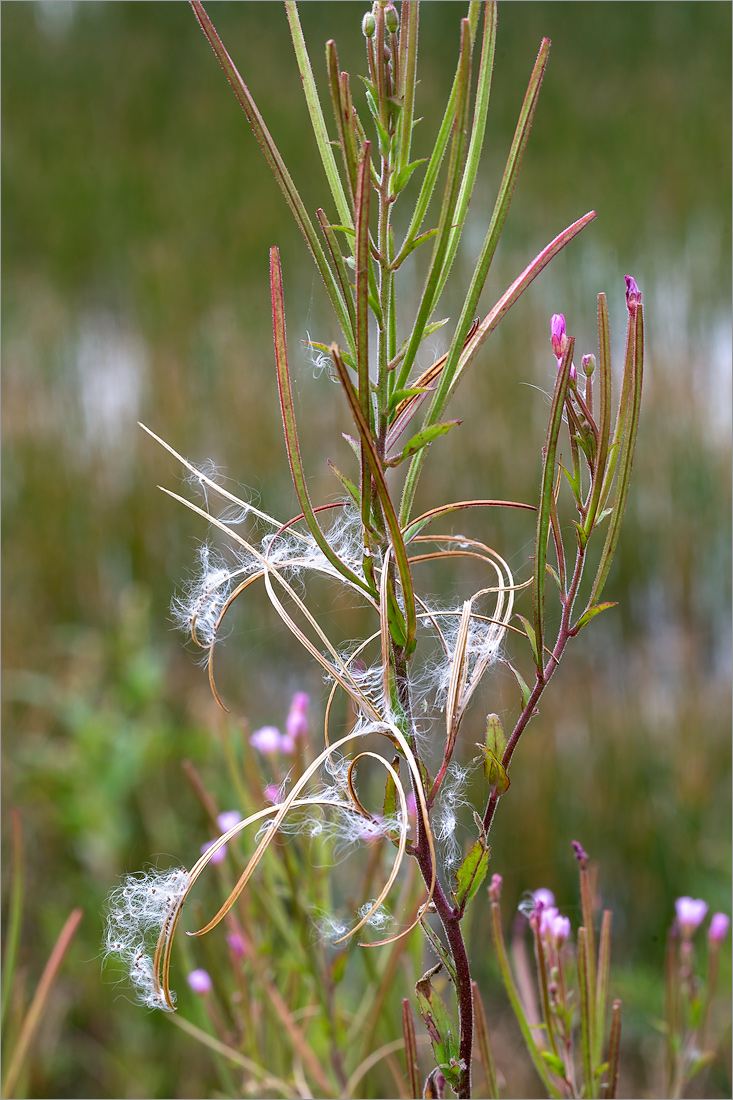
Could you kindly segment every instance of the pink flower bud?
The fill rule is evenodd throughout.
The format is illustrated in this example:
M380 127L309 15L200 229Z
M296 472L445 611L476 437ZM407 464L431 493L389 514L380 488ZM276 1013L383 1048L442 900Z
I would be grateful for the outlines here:
M240 958L247 954L248 946L243 936L238 933L232 932L228 932L226 938L229 948L234 956Z
M641 291L633 277L629 276L625 276L626 288L626 296L627 306L630 310L640 304L642 299Z
M675 906L678 924L683 939L690 939L704 919L708 908L707 903L703 900L684 896L676 899Z
M551 340L553 352L558 360L562 359L563 352L567 342L566 333L566 325L564 315L560 314L554 314L551 319Z
M489 897L492 902L498 902L500 898L503 881L502 876L498 874L493 874L489 888Z
M730 921L727 915L721 912L717 912L712 916L708 932L708 940L713 944L719 945L725 938L729 929Z
M212 855L209 862L213 864L219 864L225 859L227 852L227 847L225 843L215 852ZM200 850L202 855L210 849L217 841L209 841L201 846Z
M217 818L217 823L222 833L226 833L242 820L241 816L238 812L233 810L220 813Z
M279 787L275 784L268 784L265 788L263 793L268 801L274 804L279 803Z
M254 732L250 738L250 744L262 753L266 755L271 755L279 751L281 746L281 736L280 732L276 727L270 726L265 726Z
M580 843L576 841L571 841L576 859L581 869L584 870L587 868L589 857Z
M209 994L212 990L213 986L212 980L208 972L202 969L196 969L188 974L187 980L190 987L196 994L203 995Z

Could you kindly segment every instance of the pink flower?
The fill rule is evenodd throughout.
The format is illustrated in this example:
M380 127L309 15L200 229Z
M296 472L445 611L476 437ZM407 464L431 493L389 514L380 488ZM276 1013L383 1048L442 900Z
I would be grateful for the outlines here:
M703 900L684 896L676 899L675 905L678 924L683 939L690 939L704 919L708 908L707 903Z
M309 703L309 696L303 692L296 692L292 699L289 712L286 721L286 735L294 742L299 736L306 736L308 732L308 728L307 711Z
M546 888L539 888L533 892L533 898L536 906L540 905L547 907L554 906L555 900L553 892Z
M205 995L211 992L213 987L212 980L208 972L202 969L196 969L188 974L187 979L190 988L196 993L200 995Z
M209 862L213 864L219 864L225 859L227 852L227 847L225 843L212 855ZM202 855L210 849L217 841L209 841L201 846L200 850Z
M217 818L217 823L222 833L226 833L241 821L242 821L242 817L238 812L233 810L220 813Z
M279 787L275 784L270 784L265 787L263 794L264 793L266 799L273 804L277 804L279 801Z
M708 932L708 939L711 944L720 945L725 938L729 929L730 921L727 915L721 912L717 912L712 916Z
M279 751L281 747L281 735L279 730L273 726L265 726L254 732L250 738L250 744L262 753L266 755L270 755Z

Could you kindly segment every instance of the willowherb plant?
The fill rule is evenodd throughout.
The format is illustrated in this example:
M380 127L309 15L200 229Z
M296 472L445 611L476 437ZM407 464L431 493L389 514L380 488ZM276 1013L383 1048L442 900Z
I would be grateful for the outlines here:
M153 433L204 490L204 507L164 489L230 540L229 557L203 544L198 577L175 607L175 616L204 651L214 694L213 651L228 609L251 583L263 584L274 610L320 667L329 683L324 748L284 785L270 783L263 798L268 804L227 825L190 869L130 877L110 899L107 951L124 957L143 1003L172 1011L175 1002L169 981L171 949L183 906L195 881L234 837L257 823L256 848L223 905L196 935L210 931L231 912L277 834L331 822L332 835L357 843L380 838L395 847L391 872L334 938L338 944L371 927L379 937L364 946L393 943L420 925L440 960L417 984L417 1002L427 1026L436 1064L422 1091L417 1069L414 1024L408 1002L402 1015L411 1095L440 1096L449 1085L458 1097L469 1097L476 1039L491 1095L498 1095L482 1009L474 988L461 926L489 871L489 838L499 801L509 787L512 756L571 639L612 603L602 601L626 506L640 412L644 341L642 296L633 278L626 277L627 334L620 395L613 401L607 298L598 294L598 357L584 354L580 371L574 365L575 344L560 314L551 318L548 360L555 374L537 498L530 502L487 498L442 503L415 515L415 495L429 451L458 421L445 419L450 400L482 345L538 274L596 215L591 211L562 231L530 262L482 318L478 306L517 180L549 54L549 39L541 43L485 237L444 354L425 371L417 365L426 340L449 321L434 319L461 239L484 141L496 36L497 4L472 2L460 24L458 66L432 153L425 161L411 159L417 80L418 2L377 0L362 22L367 61L362 117L355 107L349 75L341 71L334 41L325 48L336 141L330 139L294 2L285 5L314 134L336 218L319 208L311 219L263 119L201 3L191 5L237 96L310 251L332 305L336 330L309 345L340 386L355 470L333 469L340 498L317 506L308 492L291 393L282 271L277 247L269 255L276 372L286 446L300 513L284 521L229 492L210 471L194 466ZM484 801L473 807L476 838L465 855L455 841L456 811L466 800L467 766L454 758L464 717L487 671L500 661L512 669L522 708L511 732L491 713L474 764L484 775ZM464 510L523 509L535 529L532 576L519 581L497 549L478 539L439 532L440 521ZM584 1045L582 1085L566 1038L536 1056L549 1095L613 1095L613 1077L602 1080L603 1027ZM331 641L308 598L308 577L315 573L337 579L373 613L374 632L341 648ZM461 603L437 603L419 588L421 562L471 558L486 568L485 584ZM399 926L385 904L406 859L418 867L425 893L414 918ZM418 249L427 256L423 287L413 321L402 327L402 268ZM356 765L368 757L384 769L385 800L379 813L369 812L357 788ZM304 713L303 701L292 709L286 734L265 726L253 746L262 753L293 752ZM331 726L332 703L339 689L350 698L353 726L334 738ZM534 671L527 678L504 651L508 631L524 640ZM594 966L592 916L577 954L588 991ZM591 541L602 543L595 576L581 601L579 593ZM433 980L441 966L454 986L457 1024ZM568 492L576 515L571 539L560 525L560 495ZM515 594L526 587L532 592L532 618L514 613ZM551 595L560 621L551 631L546 610ZM410 193L415 199L398 230L396 216ZM208 503L219 498L225 510L219 515ZM562 433L570 460L561 464ZM375 734L384 744L383 754L372 748ZM491 905L499 905L495 875ZM439 933L427 920L437 913Z

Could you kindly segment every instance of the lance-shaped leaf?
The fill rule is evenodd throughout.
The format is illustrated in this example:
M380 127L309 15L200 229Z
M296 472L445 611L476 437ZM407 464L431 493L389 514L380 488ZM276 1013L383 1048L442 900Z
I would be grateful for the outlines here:
M243 109L257 140L280 187L317 266L349 346L353 346L347 308L339 287L319 242L313 224L275 143L247 87L217 33L202 3L198 0L191 0L191 4L198 21L211 45Z
M355 346L356 314L348 271L335 233L334 227L330 225L322 209L318 209L316 213L327 244L328 249L336 271L336 275L346 306L351 327L350 332L351 345Z
M517 613L517 618L521 621L524 631L530 643L536 667L541 674L543 666L537 647L537 641L534 628L527 618Z
M273 247L270 252L271 268L271 292L275 350L280 404L289 462L294 486L305 520L314 539L326 558L339 573L365 592L372 594L367 584L342 562L329 544L318 523L308 492L300 452L294 413L287 354L282 276L278 249Z
M520 688L522 696L522 704L523 708L527 706L530 700L531 694L531 690L521 674L510 662L504 660L504 662L513 674Z
M461 424L462 420L453 420L439 423L424 429L414 435L407 443L399 455L391 457L385 461L385 466L390 467L396 466L449 431L453 427Z
M441 124L435 141L412 217L401 249L395 261L395 268L399 266L415 245L416 239L433 195L439 171L456 117L456 110L462 79L462 59L459 59L457 70ZM476 31L480 14L480 3L473 0L469 5L469 29L472 42ZM409 115L406 110L403 114L403 120Z
M445 189L437 233L418 311L397 383L398 388L403 388L406 384L427 325L435 307L450 241L454 214L460 186L466 138L465 130L467 117L470 88L470 67L472 42L468 19L463 19L461 25L461 49L457 74L457 95L450 156Z
M588 603L589 607L596 605L604 586L614 558L629 491L640 413L643 378L644 337L643 307L640 302L630 312L629 321L632 349L628 389L628 407L619 462L619 472L615 498L603 551ZM622 399L626 383L626 379L622 388Z
M484 880L488 871L490 858L490 848L480 837L473 844L458 869L455 877L456 887L453 893L454 902L459 911L463 912L478 891Z
M400 85L398 89L398 95L402 103L402 110L399 122L399 136L398 151L400 168L406 167L409 161L414 120L414 104L417 81L416 77L419 10L418 0L403 0L401 7L401 24L399 44L399 69Z
M542 657L544 634L546 560L551 508L553 499L555 459L572 364L575 341L571 336L568 341L560 364L552 401L543 458L542 476L538 510L534 560L534 613L535 649L538 675L542 677L544 665Z
M459 1055L459 1047L457 1039L458 1030L442 998L432 984L431 979L442 967L442 963L428 972L416 983L418 1006L430 1038L436 1063L450 1084L456 1083L458 1071L456 1066L451 1064L457 1062Z
M466 334L478 307L479 301L506 219L531 129L549 54L550 42L544 38L530 78L492 215L456 327L448 357L447 368L429 414L431 419L438 417L437 408L444 408L452 388ZM488 87L485 92L488 101ZM493 61L493 41L491 49Z

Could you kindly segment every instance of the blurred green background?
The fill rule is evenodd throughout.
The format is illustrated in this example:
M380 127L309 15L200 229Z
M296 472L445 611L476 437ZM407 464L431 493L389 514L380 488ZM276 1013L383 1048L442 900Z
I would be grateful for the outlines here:
M226 804L216 710L204 675L171 628L169 599L193 568L201 524L155 489L158 482L177 489L180 470L135 424L141 419L194 461L213 460L276 516L295 511L280 427L269 321L268 246L281 247L295 383L313 497L326 501L337 493L325 459L346 466L344 406L325 374L317 378L299 340L337 338L305 248L226 80L185 3L4 2L2 6L2 211L4 807L20 807L25 839L28 901L21 942L22 977L31 991L68 911L81 905L86 913L36 1043L27 1095L39 1097L174 1097L211 1095L209 1056L160 1018L133 1007L102 975L99 954L102 902L120 874L150 861L190 861L206 835L201 812L181 773L180 760L191 758ZM508 913L525 890L547 885L574 918L578 892L569 841L579 838L600 866L600 890L615 920L615 992L626 1000L624 1095L660 1094L661 957L675 897L687 893L730 912L730 317L731 9L728 3L502 3L483 176L455 273L466 276L480 244L540 38L554 43L528 153L483 303L486 309L548 240L590 208L599 218L541 276L489 341L452 407L465 424L432 449L419 504L485 495L534 500L554 363L549 346L549 316L562 311L581 352L595 350L596 293L608 292L616 363L620 360L625 322L623 275L633 273L643 291L647 321L647 383L635 476L619 553L606 592L620 606L597 619L567 656L516 758L512 787L496 819L491 867L504 876ZM276 3L210 3L209 12L262 110L311 212L327 192L313 150L283 9ZM322 713L324 685L257 596L238 615L220 661L221 684L235 715L256 726L282 722L292 690L310 690L315 719ZM417 152L428 151L452 77L462 3L431 2L422 10ZM334 36L344 70L362 72L361 4L306 2L300 12L319 84L324 87L323 43ZM525 519L499 514L452 526L493 544L524 577L533 535ZM502 1035L504 1003L492 973L487 930L476 916L471 937L486 1001ZM720 1057L696 1087L700 1096L730 1096L730 1026L722 1013ZM511 710L515 700L501 679L485 708ZM731 966L726 946L722 987L725 1001ZM333 629L348 631L348 618L337 608Z

